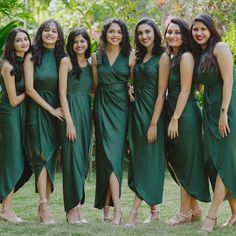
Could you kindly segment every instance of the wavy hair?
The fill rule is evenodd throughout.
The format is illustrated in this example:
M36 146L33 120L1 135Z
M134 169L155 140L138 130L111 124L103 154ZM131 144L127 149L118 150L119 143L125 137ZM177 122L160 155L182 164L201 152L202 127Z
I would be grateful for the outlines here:
M171 60L171 68L177 69L179 66L182 54L186 52L191 52L192 54L193 48L193 41L191 37L191 32L188 24L185 20L178 18L172 18L167 26L164 34L165 38L168 31L168 28L171 23L178 25L180 29L181 37L182 41L182 45L181 45L177 55L174 56L174 60ZM173 51L173 49L169 46L167 45L169 49L170 53L174 52Z
M120 19L113 18L108 20L103 24L103 26L101 31L99 47L99 52L103 55L107 46L107 32L111 25L112 24L114 23L119 25L121 29L122 35L122 40L120 44L121 52L121 54L127 57L129 56L131 49L130 39L128 29L126 24Z
M91 55L91 44L89 35L86 29L82 27L75 27L69 34L68 39L66 47L66 50L71 61L73 67L73 71L78 79L80 78L80 76L81 70L77 60L77 56L73 48L75 37L78 37L76 36L80 35L86 40L88 47L85 52L85 58L88 59Z
M203 13L201 14L200 14L195 17L191 26L191 32L192 32L194 25L194 23L199 22L201 22L206 26L210 33L210 37L207 43L207 45L205 49L203 49L195 42L194 52L194 56L196 60L200 67L200 70L204 72L210 70L208 69L212 66L218 69L218 64L215 57L213 53L216 43L222 41L222 39L219 33L216 28L215 24L212 18L207 14Z
M50 19L41 24L36 33L33 46L32 47L32 57L31 59L34 64L39 65L41 64L41 62L43 54L43 45L42 34L45 29L49 27L51 23L54 23L56 26L58 35L58 39L55 45L55 54L57 69L59 69L59 65L61 60L66 54L65 55L64 44L64 36L63 31L60 25L57 20L52 19Z
M21 32L27 35L30 44L31 46L31 41L29 35L25 30L18 28L13 28L8 34L5 45L4 50L3 59L8 61L13 67L11 71L10 72L11 76L14 76L16 81L20 81L22 79L23 75L23 60L21 61L17 60L16 49L15 51L14 43L18 32L19 33ZM26 52L24 56L30 51L30 45L28 52Z
M154 45L152 49L152 55L159 56L165 51L165 49L162 45L162 37L160 31L154 21L150 18L143 18L136 24L135 29L134 35L135 41L135 54L137 58L137 61L142 61L147 52L147 49L141 44L139 39L138 36L138 27L141 25L146 24L150 26L153 29L154 33Z

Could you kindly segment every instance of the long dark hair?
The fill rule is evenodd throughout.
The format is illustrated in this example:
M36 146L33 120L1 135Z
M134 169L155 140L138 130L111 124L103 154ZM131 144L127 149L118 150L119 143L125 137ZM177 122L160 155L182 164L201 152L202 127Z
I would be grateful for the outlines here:
M85 52L85 58L89 58L91 55L91 47L90 38L88 33L86 29L82 27L76 27L69 33L68 40L66 47L66 48L68 55L69 56L73 67L73 71L75 74L77 79L81 78L80 77L81 70L77 60L77 56L73 48L75 36L81 35L87 42L88 47Z
M204 13L200 14L195 17L191 26L191 33L195 22L201 22L206 26L210 33L210 37L207 43L207 45L205 49L201 49L201 47L195 43L194 54L195 58L197 62L200 66L200 70L204 72L204 71L208 71L211 66L212 66L218 69L218 65L215 57L213 54L214 48L217 42L223 41L219 33L216 28L215 24L212 18L207 14Z
M182 54L186 52L191 52L192 54L193 46L193 41L191 37L191 32L188 24L185 20L178 18L172 18L166 28L164 35L166 36L168 29L168 28L171 23L178 25L180 29L182 44L179 51L178 50L178 54L174 56L173 60L171 60L171 68L178 68L179 66ZM170 51L171 54L172 52L172 48L168 46Z
M126 24L120 19L113 18L108 20L103 24L100 37L99 50L102 55L104 53L107 46L107 32L113 22L119 25L121 29L122 35L122 40L120 44L121 50L121 54L127 57L129 56L131 49L130 39L128 29Z
M27 38L28 36L29 43L31 46L31 41L29 35L25 30L18 28L13 28L8 34L5 45L4 50L3 59L8 61L13 67L11 71L10 72L11 76L14 76L16 81L20 81L22 79L23 75L23 60L17 60L17 57L16 52L14 47L14 43L17 35L17 33L21 32L26 34ZM28 51L29 52L30 50L30 46ZM26 51L25 56L27 53Z
M45 28L49 27L50 24L53 23L56 25L58 35L58 39L55 46L55 54L57 69L59 69L60 60L67 54L65 54L64 45L64 35L62 29L60 25L57 21L53 19L50 19L41 24L36 33L34 43L32 47L32 60L34 64L38 65L42 64L41 63L43 52L43 46L42 33L45 29Z
M160 32L157 26L153 20L149 18L143 18L136 24L134 36L135 38L135 47L136 45L135 53L138 61L142 61L147 52L147 50L140 42L138 38L138 27L141 25L146 24L150 26L153 29L154 33L154 45L152 49L152 55L156 55L157 56L162 54L165 50L165 49L162 45L162 37Z

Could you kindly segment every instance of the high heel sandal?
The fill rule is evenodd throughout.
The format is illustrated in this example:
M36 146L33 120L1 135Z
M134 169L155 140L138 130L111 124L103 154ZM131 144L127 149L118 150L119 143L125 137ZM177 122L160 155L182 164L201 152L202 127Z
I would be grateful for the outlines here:
M202 217L202 208L200 207L192 211L192 217L191 221L197 221L201 219Z
M156 210L152 210L151 209L150 214L147 219L146 219L142 222L146 224L151 223L159 219L160 217L160 211Z
M106 208L110 208L110 206L104 206L103 211L103 220L104 222L108 222L109 220L109 223L112 219L110 215L109 216L109 212L108 215L105 216L105 210Z
M114 216L111 223L113 226L118 226L121 222L122 217L122 213L120 209L115 209L114 212Z
M131 214L135 215L135 218L134 223L126 223L124 226L124 228L132 228L136 227L136 220L138 211L131 209L129 215L129 219Z
M77 213L77 209L76 207L72 209L71 209L67 212L65 217L66 217L67 222L71 224L81 224L81 221L79 220L78 211Z
M0 220L2 220L14 223L19 223L24 222L24 220L16 216L15 212L10 208L6 209L2 209L0 213Z
M49 224L54 224L56 223L52 217L49 211L48 207L48 203L47 199L42 199L44 200L40 200L39 202L37 214L38 214L38 218L40 223Z
M214 218L207 216L206 217L202 227L201 226L200 231L207 232L207 233L212 232L217 223L217 218ZM209 228L209 226L206 225L208 224L205 224L210 222L211 223Z
M77 212L79 221L82 223L87 224L88 222L83 216L80 211L81 205L78 205L77 208Z
M236 225L236 214L232 214L232 216L221 226L223 227Z
M166 222L168 225L173 226L181 224L184 224L190 222L192 218L192 210L190 209L187 213L183 214L181 213L177 213L174 217L167 221Z

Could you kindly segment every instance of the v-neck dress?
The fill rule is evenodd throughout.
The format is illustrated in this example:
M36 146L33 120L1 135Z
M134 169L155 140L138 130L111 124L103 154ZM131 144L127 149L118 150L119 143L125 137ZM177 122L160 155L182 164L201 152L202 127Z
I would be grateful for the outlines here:
M155 205L162 202L165 167L165 114L164 109L160 116L157 126L157 139L153 144L149 144L147 140L147 133L152 117L157 96L159 75L158 77L160 56L151 56L153 57L146 62L137 62L134 68L134 82L133 82L135 94L135 102L131 103L129 118L128 138L130 150L130 161L128 179L129 187L143 200L149 205Z
M201 111L195 99L195 92L194 81L193 81L191 90L185 107L178 122L179 137L175 139L168 138L167 143L168 165L170 171L174 179L178 181L188 193L188 194L194 198L204 202L209 202L210 198L208 178L205 168L204 161L202 137L202 128ZM167 124L169 125L171 119L175 110L178 98L181 90L180 73L179 65L177 68L171 68L168 85L167 108ZM171 59L175 61L175 58Z
M86 65L88 66L81 68L80 78L78 80L72 70L68 73L67 86L67 99L69 107L70 112L76 132L76 139L73 143L66 138L66 122L63 120L61 129L62 147L62 162L63 184L64 207L66 212L71 209L75 207L80 203L83 204L85 199L85 192L84 190L85 180L87 176L89 159L88 159L90 143L91 131L91 103L89 94L91 89L92 83L92 69L90 64Z
M214 68L212 66L208 72L197 72L197 81L204 85L204 92L203 115L204 143L205 150L206 160L211 160L217 172L221 178L226 187L235 199L236 197L236 70L234 66L233 74L233 86L232 91L231 98L228 109L228 121L230 132L224 139L220 135L218 126L222 103L223 89L223 80L221 74Z
M26 117L26 107L27 101L26 99L14 108L10 104L9 99L4 81L2 75L0 75L0 85L2 88L2 95L0 101L0 203L14 188L14 192L21 188L28 180L32 174L32 170L30 165L26 142L26 129L25 125ZM16 92L18 96L25 91L23 78L20 80L16 80L15 82ZM17 56L16 60L21 61L24 59ZM0 71L1 71L4 60L0 67Z
M119 182L119 193L121 196L121 189L123 170L123 162L126 139L128 119L129 104L127 88L127 84L129 77L129 59L120 53L117 57L113 65L110 65L108 58L106 54L101 55L98 51L96 55L98 64L98 86L95 97L94 108L95 133L96 137L96 186L95 207L100 209L104 207L105 203L106 192L108 187L110 175L114 172ZM114 205L111 200L111 205Z
M38 178L44 166L45 167L52 185L52 192L54 188L54 181L56 162L57 153L60 146L60 120L52 115L47 111L36 103L31 99L29 104L27 118L27 126L28 128L31 147L32 157L35 175L35 188L37 193L37 186ZM42 60L40 65L35 65L34 70L34 88L44 100L54 108L58 108L60 105L59 101L58 84L58 73L56 65L55 49L43 48L43 53Z

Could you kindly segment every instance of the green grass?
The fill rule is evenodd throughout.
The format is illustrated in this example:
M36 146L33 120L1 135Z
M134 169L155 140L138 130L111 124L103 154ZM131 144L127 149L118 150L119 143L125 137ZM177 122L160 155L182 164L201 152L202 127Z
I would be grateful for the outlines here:
M121 202L122 208L122 225L114 229L109 223L102 222L102 211L93 208L95 188L95 173L90 174L90 179L86 183L86 201L82 208L82 211L84 215L89 222L89 224L77 225L70 225L66 222L63 205L62 186L62 176L60 172L56 173L55 190L50 199L50 208L57 223L56 225L44 225L39 223L36 215L38 196L34 191L34 177L18 192L14 195L13 208L17 215L26 220L26 222L19 224L13 224L6 222L0 221L0 236L10 236L14 235L21 236L35 235L58 236L64 235L68 236L83 235L94 235L98 236L107 235L115 235L119 236L124 235L143 235L147 236L154 235L160 235L164 236L173 235L202 235L198 231L201 225L201 222L171 227L166 225L165 221L174 215L178 211L179 201L179 189L167 172L166 176L163 204L160 205L161 217L159 221L145 226L142 222L149 214L149 209L147 204L143 203L140 208L138 215L138 226L134 229L124 229L123 225L126 223L128 215L133 199L134 195L128 187L127 184L127 172L125 172L123 181ZM230 215L230 209L226 200L220 207L217 227L211 235L236 235L236 227L232 227L222 228L220 227ZM200 203L204 209L204 216L207 214L210 204Z

